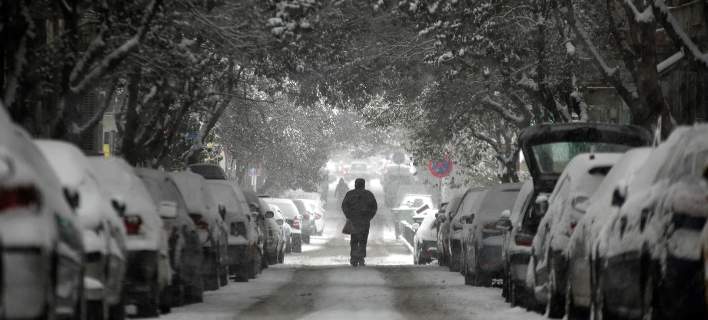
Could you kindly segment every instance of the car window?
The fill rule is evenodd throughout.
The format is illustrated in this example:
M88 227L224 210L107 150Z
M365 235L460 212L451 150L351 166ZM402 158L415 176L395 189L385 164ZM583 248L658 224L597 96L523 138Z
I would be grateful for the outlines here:
M560 174L571 160L577 155L581 153L610 152L624 152L630 149L632 146L618 144L606 143L574 142L557 142L555 143L541 144L532 147L534 155L542 173L553 173Z

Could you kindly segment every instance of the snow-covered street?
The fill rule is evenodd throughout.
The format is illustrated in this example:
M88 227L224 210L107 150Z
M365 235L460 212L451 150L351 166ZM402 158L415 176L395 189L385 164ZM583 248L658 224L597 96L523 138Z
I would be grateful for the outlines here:
M173 309L171 314L164 315L159 319L176 320L278 319L501 319L542 319L541 315L519 308L510 308L500 295L500 289L465 286L463 278L460 274L438 266L435 262L427 266L414 266L412 255L404 242L395 239L391 217L387 209L382 209L372 223L366 267L354 268L349 265L349 250L348 237L340 233L345 220L343 215L330 205L327 212L325 232L322 237L313 237L310 245L303 245L303 253L286 256L285 264L267 268L257 279L244 283L231 282L228 286L219 290L205 293L204 302ZM372 187L380 199L380 187L374 183Z

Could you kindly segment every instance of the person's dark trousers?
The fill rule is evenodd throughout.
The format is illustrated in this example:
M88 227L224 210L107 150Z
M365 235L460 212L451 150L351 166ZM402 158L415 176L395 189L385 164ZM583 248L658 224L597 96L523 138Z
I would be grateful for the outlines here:
M351 254L350 252L352 264L356 263L357 264L363 264L364 260L366 256L366 250L368 238L369 230L361 233L352 234L350 243L351 247Z

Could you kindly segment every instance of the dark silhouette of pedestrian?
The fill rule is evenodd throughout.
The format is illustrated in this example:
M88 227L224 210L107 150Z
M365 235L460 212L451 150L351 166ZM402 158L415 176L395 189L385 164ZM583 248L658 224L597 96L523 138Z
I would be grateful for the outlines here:
M365 189L365 180L358 177L355 181L355 189L347 192L342 203L342 210L347 219L347 224L345 227L345 233L349 233L351 236L350 246L351 244L351 257L350 262L352 266L365 266L366 249L368 238L370 223L377 211L377 203L373 194L369 191Z

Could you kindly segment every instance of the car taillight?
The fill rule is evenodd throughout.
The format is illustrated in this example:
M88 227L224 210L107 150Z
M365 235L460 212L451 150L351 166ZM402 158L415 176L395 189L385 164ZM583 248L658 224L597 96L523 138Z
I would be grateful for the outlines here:
M570 232L572 233L576 227L577 226L577 222L571 222L570 227Z
M40 202L40 198L38 190L31 186L17 186L19 187L6 188L0 187L0 211L10 210L11 209L28 207L33 206L38 206Z
M520 246L530 246L532 245L533 237L529 235L523 234L517 234L514 239L516 244Z
M209 228L209 226L207 222L203 220L202 216L198 214L189 214L190 217L197 227L198 228L204 230L208 230Z
M129 235L134 235L139 233L142 223L143 222L141 217L132 215L130 216L125 216L124 218L124 222L126 229L126 233Z
M299 217L295 217L293 220L292 225L292 227L296 229L300 229L300 221Z

